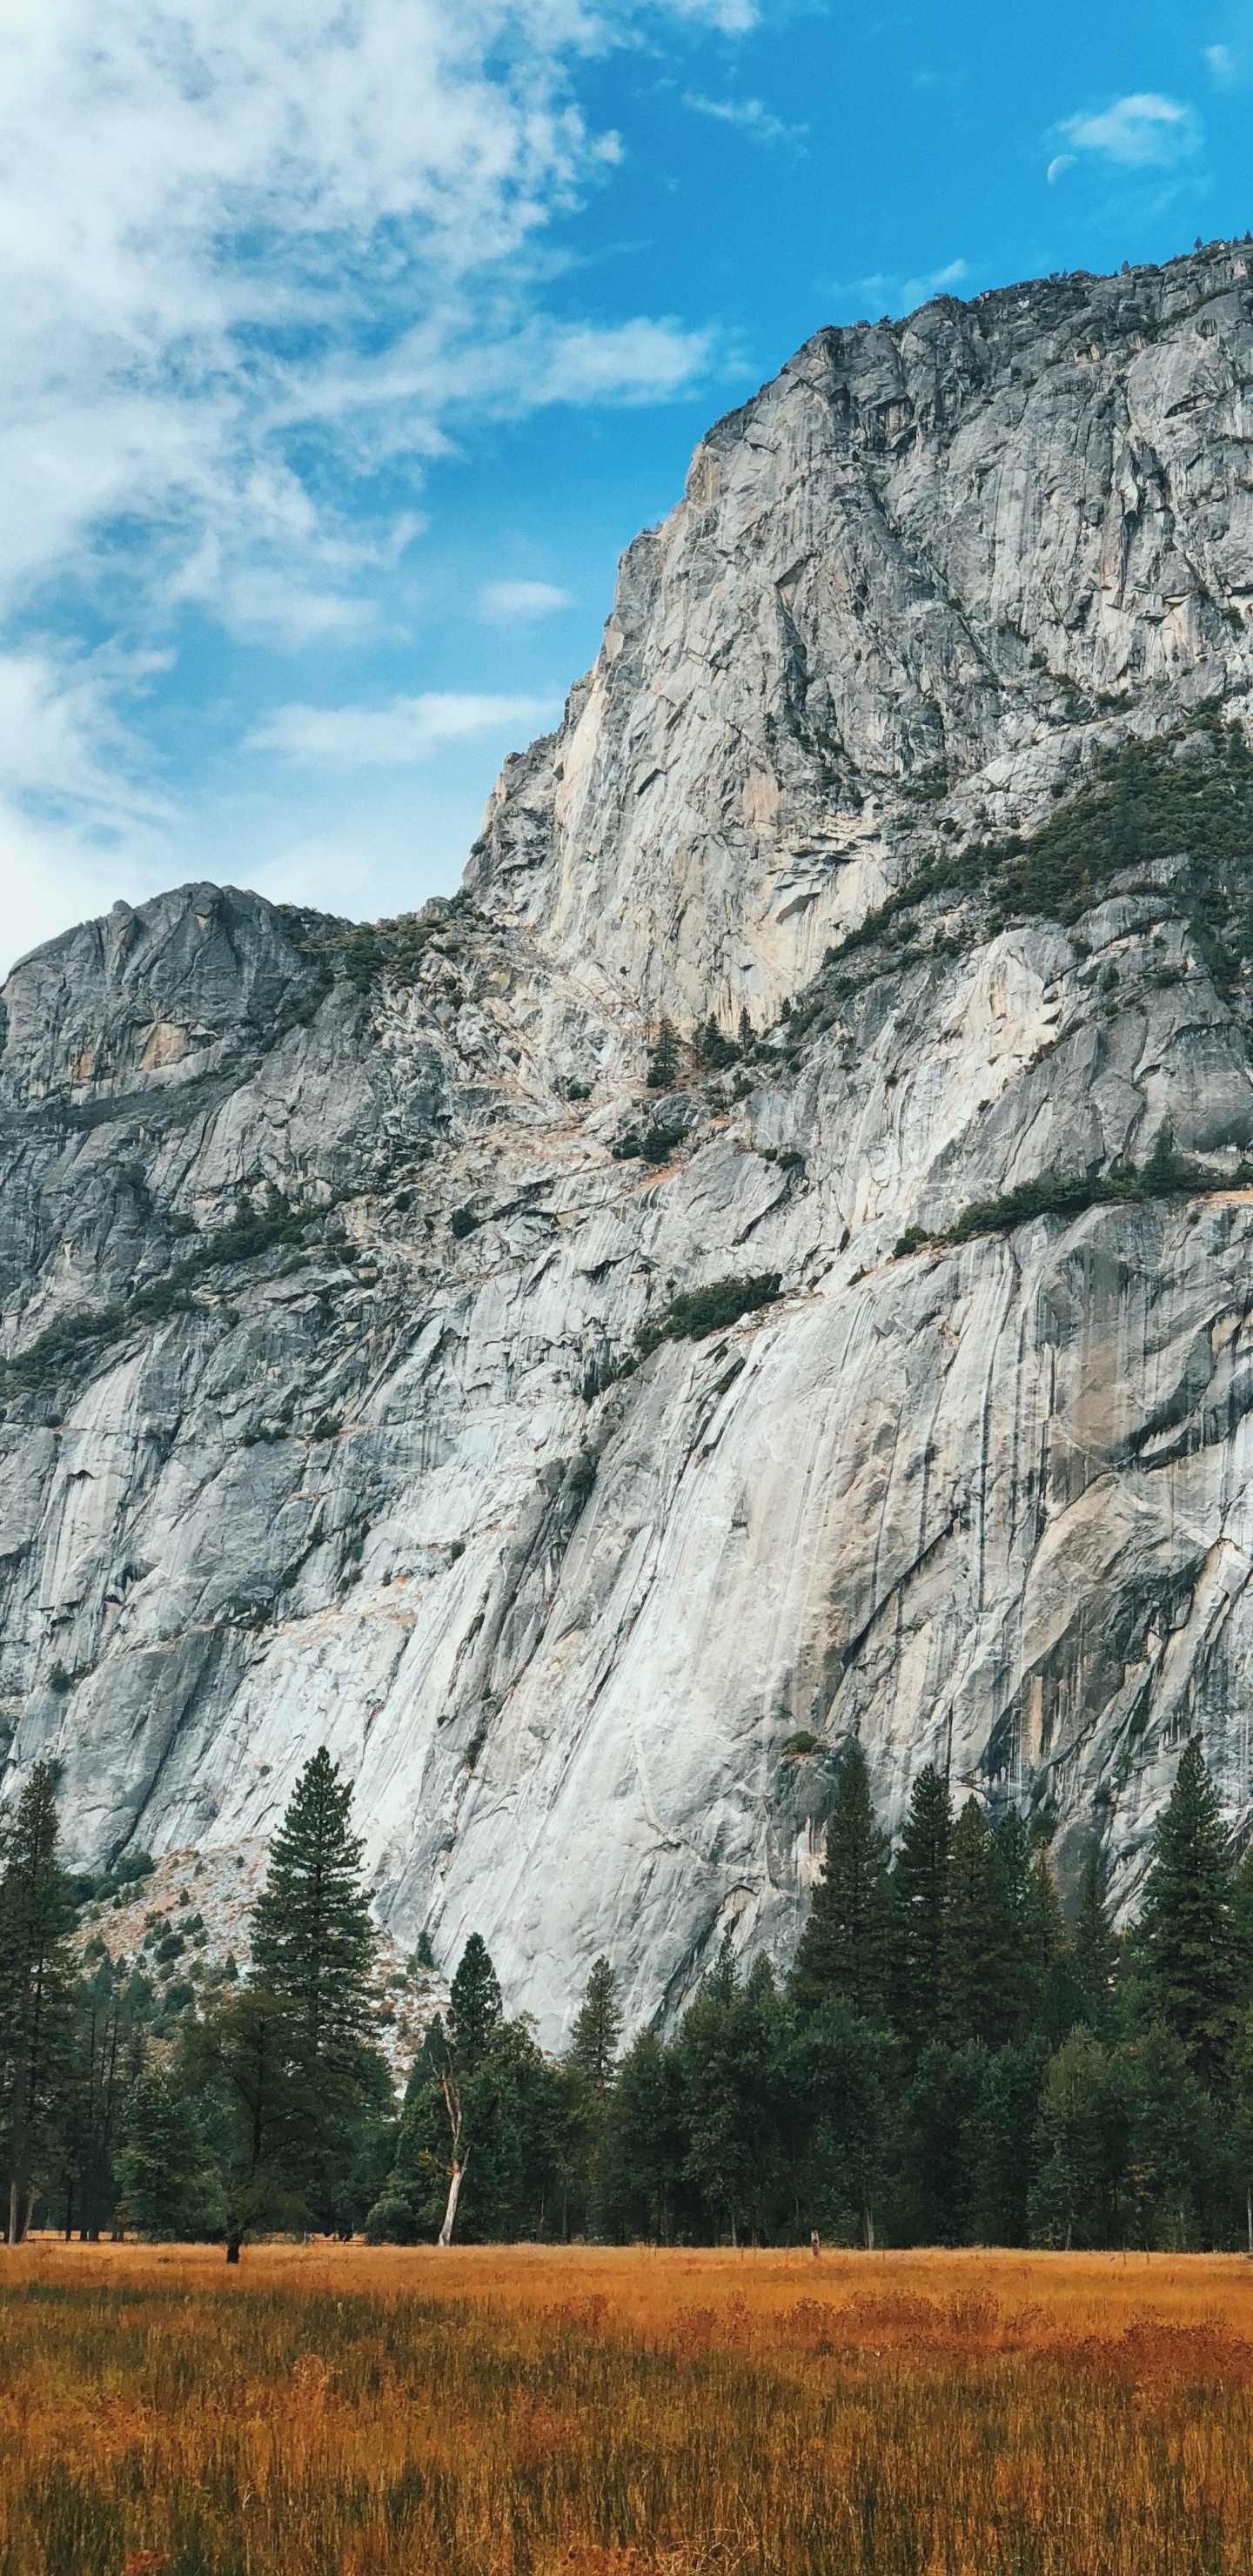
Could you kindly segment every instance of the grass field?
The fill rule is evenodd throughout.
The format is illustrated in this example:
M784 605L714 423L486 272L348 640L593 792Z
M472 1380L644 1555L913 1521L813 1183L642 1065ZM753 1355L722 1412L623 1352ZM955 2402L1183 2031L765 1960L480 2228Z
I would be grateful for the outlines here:
M1213 2576L1253 2568L1253 2267L1235 2258L681 2253L542 2249L254 2248L231 2274L219 2251L47 2245L0 2253L0 2576L583 2576L842 2576L1001 2576Z

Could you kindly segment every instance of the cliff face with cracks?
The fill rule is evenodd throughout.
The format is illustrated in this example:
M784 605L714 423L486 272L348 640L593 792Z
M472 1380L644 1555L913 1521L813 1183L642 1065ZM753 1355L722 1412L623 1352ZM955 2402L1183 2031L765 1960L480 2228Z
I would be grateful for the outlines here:
M622 1967L633 2020L674 2012L722 1937L787 1953L816 1863L840 1745L859 1732L890 1824L928 1757L996 1803L1014 1795L1050 1830L1063 1878L1095 1828L1126 1906L1184 1734L1200 1729L1234 1830L1248 1820L1253 1642L1253 1080L1253 790L1245 773L1253 567L1253 246L1221 245L1162 271L1047 282L817 339L699 449L684 502L627 554L603 652L556 734L506 766L458 903L371 933L200 885L65 935L17 967L2 996L0 1715L11 1789L38 1754L57 1755L74 1858L235 1846L273 1829L301 1761L322 1740L354 1773L380 1917L407 1947L425 1927L441 1963L482 1930L511 1998L557 2040L598 1951ZM779 1297L704 1338L636 1342L689 1289L777 1274ZM721 1070L689 1057L671 1095L644 1095L646 1045L658 1012L754 1040Z

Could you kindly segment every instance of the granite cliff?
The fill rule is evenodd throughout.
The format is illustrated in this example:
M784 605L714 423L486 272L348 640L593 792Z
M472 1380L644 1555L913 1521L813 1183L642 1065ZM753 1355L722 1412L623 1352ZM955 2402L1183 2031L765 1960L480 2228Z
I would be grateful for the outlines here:
M20 963L6 983L0 1079L0 1735L10 1788L38 1754L57 1756L75 1859L252 1845L277 1821L298 1764L323 1739L354 1773L381 1921L446 1962L481 1929L511 1997L555 2041L598 1951L620 1964L633 2020L672 2014L722 1938L787 1953L815 1865L840 1744L859 1732L890 1824L928 1757L996 1804L1016 1796L1050 1834L1064 1880L1095 1829L1126 1908L1184 1735L1200 1730L1234 1831L1248 1825L1253 1651L1253 243L1107 279L1057 278L817 338L698 449L683 502L627 551L602 652L555 733L506 765L457 900L366 929L199 884L70 932ZM645 1085L662 1014L686 1042L664 1089Z

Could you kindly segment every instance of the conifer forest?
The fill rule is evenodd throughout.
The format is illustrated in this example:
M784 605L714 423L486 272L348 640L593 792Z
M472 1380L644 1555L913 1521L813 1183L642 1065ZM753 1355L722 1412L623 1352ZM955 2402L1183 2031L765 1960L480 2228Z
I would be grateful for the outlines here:
M1067 1917L1048 1856L1011 1805L993 1822L972 1796L957 1812L937 1771L919 1773L896 1850L877 1822L860 1745L846 1747L811 1906L793 1961L739 1963L727 1938L671 2033L623 2032L612 1959L594 1963L564 2056L548 2056L502 1990L483 1940L472 1935L399 2090L380 2044L381 1999L350 1786L321 1748L299 1776L251 1920L251 1966L158 1993L144 1958L112 1960L82 1922L103 1882L72 1880L59 1861L55 1773L39 1765L5 1822L0 1907L0 2115L10 2244L36 2226L81 2237L220 2242L230 2263L249 2239L313 2233L387 2244L599 2241L684 2246L951 2246L1253 2250L1253 1854L1232 1855L1199 1744L1188 1740L1157 1829L1139 1917L1122 1935L1110 1929L1094 1841Z

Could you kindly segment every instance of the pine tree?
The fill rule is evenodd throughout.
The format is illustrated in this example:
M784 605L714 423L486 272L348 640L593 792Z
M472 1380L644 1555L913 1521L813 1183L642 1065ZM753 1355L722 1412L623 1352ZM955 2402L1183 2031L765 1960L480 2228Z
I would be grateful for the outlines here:
M595 1962L589 1976L583 2003L575 2020L568 2061L577 2068L602 2100L612 2086L622 2019L616 2001L616 1975L606 1958L602 1956Z
M918 2051L935 2036L939 2020L942 1935L952 1828L951 1805L947 1781L929 1764L915 1778L892 1879L894 1976L893 2022Z
M653 2033L644 2031L636 2039L621 2060L598 2164L598 2196L609 2232L620 2240L644 2234L660 2244L672 2242L678 2210L683 2201L688 2140L683 2115L683 2080L676 2050L664 2046Z
M1073 1969L1080 2015L1101 2040L1107 2037L1111 2021L1118 1943L1107 1916L1104 1895L1104 1873L1099 1842L1094 1834L1088 1842L1081 1871L1072 1945Z
M672 1088L678 1078L680 1067L679 1043L676 1031L670 1018L663 1016L660 1023L656 1042L649 1056L646 1076L647 1088L658 1091L666 1091Z
M677 2044L688 2138L687 2173L699 2190L714 2221L725 2220L734 2246L746 2230L755 2238L770 2231L781 2178L780 2081L786 2025L769 1960L759 1956L745 1980L726 1995L716 1978L708 1979L682 2022Z
M309 2173L319 2162L328 2122L338 2108L342 2085L310 2059L302 2005L250 1986L226 2000L202 2021L189 2020L181 2027L176 2062L178 2089L194 2102L212 2105L220 2135L220 2162L225 2190L226 2260L237 2264L242 2244L250 2234L304 2227L314 2215L325 2225L325 2213L310 2210Z
M1235 1968L1231 1906L1233 1877L1215 1791L1197 1739L1184 1747L1171 1797L1154 1833L1152 1862L1136 1941L1148 1999L1164 2022L1181 2039L1200 2082L1210 2088L1220 2076L1231 2039L1235 2014Z
M15 2244L26 2233L34 2191L55 2155L67 2108L73 1980L67 1937L75 1919L71 1891L59 1861L54 1775L49 1765L39 1761L21 1795L14 1819L5 1821L0 1884L0 2132L9 2174L8 2239Z
M875 1823L867 1762L861 1745L853 1740L842 1760L835 1802L827 1828L823 1865L792 1970L789 1993L796 2010L811 2013L841 1999L859 2016L877 2024L885 2016L892 1929L887 1837Z
M1151 2027L1135 2050L1131 2067L1132 2124L1129 2176L1137 2213L1137 2232L1143 2245L1179 2252L1189 2251L1204 2237L1216 2163L1215 2108L1194 2073L1180 2037L1160 2024Z
M447 2029L453 2063L459 2073L473 2074L480 2064L493 2034L501 2022L503 2009L501 1989L484 1942L479 1934L471 1934L451 1985Z
M295 2006L311 2061L344 2060L365 2039L370 2017L369 1978L375 1952L375 1936L361 1879L362 1843L349 1829L352 1787L321 1746L301 1774L272 1847L266 1886L252 1913L253 1982Z
M1022 1907L1022 1925L1026 1972L1026 2028L1044 2040L1051 2051L1059 2046L1082 2015L1082 2004L1071 1948L1067 1939L1059 1891L1046 1846L1042 1842L1035 1849Z
M1021 1923L1025 1917L1032 1874L1033 1855L1030 1837L1020 1811L1012 1802L998 1819L993 1831L993 1839L1000 1862L1007 1896L1012 1916Z
M959 1816L953 1834L941 1960L941 2019L950 2043L959 2046L973 2038L995 2049L1012 2037L1021 2017L1021 1938L999 1852L978 1801L971 1796Z
M129 2094L124 2117L124 2143L118 2163L126 2220L148 2238L160 2241L193 2241L222 2235L225 2223L225 2198L194 2102L157 2071L142 2074Z
M1041 2096L1035 2143L1039 2171L1030 2198L1032 2243L1066 2249L1119 2242L1119 2213L1127 2175L1132 2114L1128 2073L1120 2061L1107 2056L1088 2027L1079 2024L1052 2059Z
M1243 2206L1248 2255L1253 2256L1253 2009L1246 2009L1238 2020L1230 2062L1233 2105L1232 2150L1236 2176Z
M1230 1907L1233 1962L1236 1992L1239 2006L1242 2010L1253 2002L1253 1840L1247 1846L1233 1876Z

